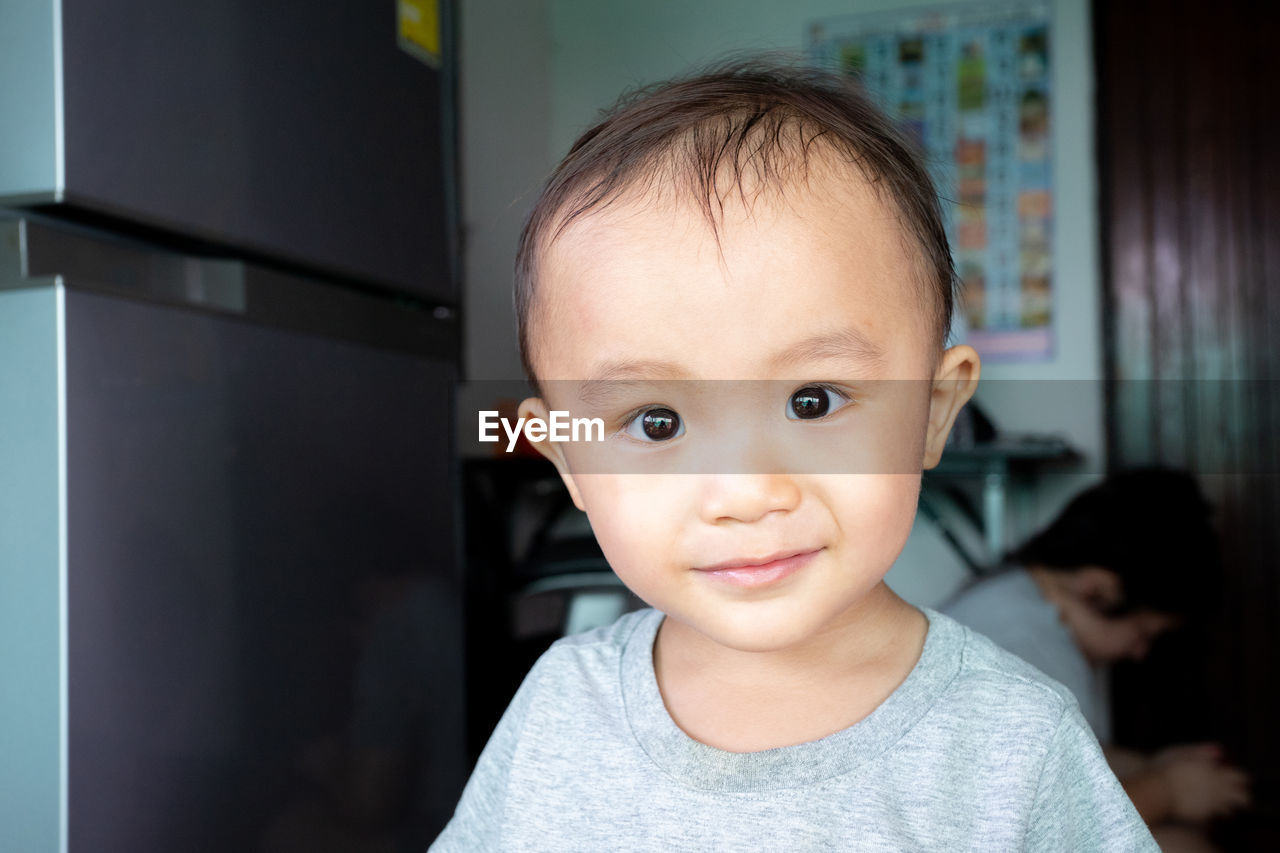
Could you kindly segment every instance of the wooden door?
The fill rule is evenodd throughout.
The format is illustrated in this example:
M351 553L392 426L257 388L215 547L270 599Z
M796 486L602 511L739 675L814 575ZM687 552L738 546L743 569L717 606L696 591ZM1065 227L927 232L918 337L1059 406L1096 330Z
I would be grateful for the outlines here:
M1117 674L1117 736L1138 744L1193 738L1217 739L1255 776L1255 810L1216 830L1227 849L1280 849L1280 689L1280 416L1280 96L1280 4L1225 0L1209 3L1160 0L1094 0L1094 15L1108 412L1108 464L1112 469L1162 462L1195 471L1215 505L1224 548L1223 592L1204 625L1158 647L1146 666Z

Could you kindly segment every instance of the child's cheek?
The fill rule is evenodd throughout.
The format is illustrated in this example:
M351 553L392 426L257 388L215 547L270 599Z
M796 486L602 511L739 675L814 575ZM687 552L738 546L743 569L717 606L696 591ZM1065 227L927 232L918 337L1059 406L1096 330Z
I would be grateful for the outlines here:
M815 502L824 506L830 514L834 530L839 531L832 543L864 571L885 573L896 558L910 533L915 517L921 479L920 474L855 474L810 478L805 483Z
M678 482L689 478L654 475L589 474L579 477L579 486L593 530L611 566L623 581L644 597L638 586L643 585L645 576L659 572L664 559L669 559L680 536L681 501Z

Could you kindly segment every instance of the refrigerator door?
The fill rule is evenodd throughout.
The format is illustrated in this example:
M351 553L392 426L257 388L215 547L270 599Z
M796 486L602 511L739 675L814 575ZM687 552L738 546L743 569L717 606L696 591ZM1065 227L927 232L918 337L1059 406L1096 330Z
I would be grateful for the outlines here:
M7 13L0 31L0 68L14 84L0 91L0 108L17 119L0 128L0 147L10 162L0 166L0 203L55 202L77 211L144 226L450 304L456 303L452 252L454 205L450 3L445 0L332 0L320 3L262 0L174 3L161 0L32 0ZM427 48L435 40L436 59Z
M0 706L6 752L0 787L23 797L0 797L6 836L27 851L310 851L382 843L424 849L452 812L466 775L462 626L452 431L457 326L447 312L427 312L238 264L174 255L48 223L0 219L0 428L1 507L1 663L17 691Z
M464 781L461 595L457 581L449 428L451 365L241 322L71 290L66 299L68 530L69 839L71 851L208 850L307 849L305 839L328 823L343 831L344 797L359 797L352 761L391 762L377 832L425 846L449 817Z

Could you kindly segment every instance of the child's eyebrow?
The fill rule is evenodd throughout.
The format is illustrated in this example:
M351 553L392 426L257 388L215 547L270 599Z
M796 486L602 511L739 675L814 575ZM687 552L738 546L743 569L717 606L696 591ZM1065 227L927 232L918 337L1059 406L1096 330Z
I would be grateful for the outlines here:
M678 365L671 361L638 361L612 362L601 366L592 372L593 378L581 383L578 396L583 403L591 407L603 407L614 396L643 381L690 379L690 375Z
M770 365L776 371L816 361L840 359L864 364L873 368L884 367L887 358L883 348L858 329L850 326L830 332L820 333L801 340L772 357ZM592 372L593 378L581 383L578 393L579 399L589 407L603 407L613 397L639 382L650 381L688 379L693 378L679 365L671 361L624 361L605 363Z
M772 358L771 364L774 369L792 367L814 361L834 359L841 359L864 363L873 367L883 367L886 361L886 355L883 348L861 331L853 327L846 327L835 331L817 334L802 340L782 351Z

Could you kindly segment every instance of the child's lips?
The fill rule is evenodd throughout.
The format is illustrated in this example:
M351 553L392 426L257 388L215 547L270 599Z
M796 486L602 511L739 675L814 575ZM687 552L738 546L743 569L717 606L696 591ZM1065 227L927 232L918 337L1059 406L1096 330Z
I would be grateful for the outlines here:
M695 570L711 579L737 586L752 587L763 586L777 582L806 566L823 548L801 551L788 551L758 559L744 558L731 560L703 567L697 567Z

